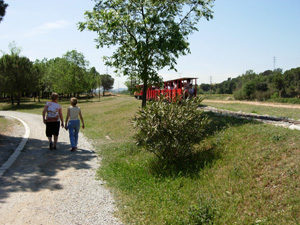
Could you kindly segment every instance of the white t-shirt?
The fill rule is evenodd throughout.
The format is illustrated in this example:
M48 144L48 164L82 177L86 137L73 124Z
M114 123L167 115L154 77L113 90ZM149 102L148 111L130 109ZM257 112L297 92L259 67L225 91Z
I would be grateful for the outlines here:
M47 101L46 106L48 106L47 111L47 119L50 119L57 118L57 121L60 121L59 116L59 109L61 109L61 107L58 103L52 102L48 102Z
M80 108L76 106L74 107L75 106L70 106L69 108L70 116L70 120L78 120L78 116L80 112Z

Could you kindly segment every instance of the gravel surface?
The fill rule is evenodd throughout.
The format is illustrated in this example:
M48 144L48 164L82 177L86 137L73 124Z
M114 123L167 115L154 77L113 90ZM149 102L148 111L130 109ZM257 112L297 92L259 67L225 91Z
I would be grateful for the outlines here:
M45 126L42 122L42 116L16 112L1 111L0 114L5 115L12 115L20 118L26 122L29 126L31 131L29 140L19 158L0 180L0 224L10 225L11 224L64 224L62 225L76 224L80 225L121 224L119 220L114 217L115 208L114 201L110 193L103 185L102 181L95 180L95 172L99 165L100 160L94 152L93 147L87 139L80 133L78 151L73 153L69 151L70 149L67 131L60 129L58 149L53 151L48 150L48 144L45 134Z

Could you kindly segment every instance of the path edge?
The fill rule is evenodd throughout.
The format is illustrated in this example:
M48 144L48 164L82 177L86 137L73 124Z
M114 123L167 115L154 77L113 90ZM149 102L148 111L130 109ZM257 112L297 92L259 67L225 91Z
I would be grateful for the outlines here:
M21 119L17 117L8 115L2 115L5 117L10 117L15 119L21 122L23 125L25 129L25 134L24 134L22 139L18 146L13 153L8 159L0 168L0 176L1 178L4 174L12 165L16 160L25 146L29 138L30 133L30 129L26 122L25 122Z

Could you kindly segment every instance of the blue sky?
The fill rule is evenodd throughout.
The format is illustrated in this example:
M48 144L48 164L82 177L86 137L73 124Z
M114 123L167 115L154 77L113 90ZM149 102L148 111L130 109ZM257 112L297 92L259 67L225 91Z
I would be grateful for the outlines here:
M276 66L285 70L300 66L300 0L216 0L214 8L214 19L210 21L201 20L199 24L199 31L189 37L190 42L191 54L179 58L177 68L179 72L164 70L160 72L164 79L169 79L187 76L199 77L199 83L209 83L211 75L213 82L220 82L230 77L235 77L250 69L259 72L273 68L273 57L276 56ZM96 34L89 32L78 32L77 23L83 20L83 12L92 9L94 2L90 0L74 0L70 1L54 0L49 1L33 0L20 1L12 0L5 0L9 5L6 15L0 25L0 50L7 52L9 43L15 41L22 49L21 54L30 58L31 60L61 56L68 50L76 49L85 55L91 66L95 66L100 73L105 73L107 69L103 64L102 57L111 54L112 49L96 49L94 40ZM124 86L126 78L113 75L113 69L108 68L108 72L115 77L115 88Z

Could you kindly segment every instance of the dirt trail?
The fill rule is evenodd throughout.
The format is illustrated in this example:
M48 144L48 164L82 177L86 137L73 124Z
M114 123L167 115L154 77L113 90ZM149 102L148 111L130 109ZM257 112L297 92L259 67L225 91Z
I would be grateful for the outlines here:
M299 109L300 109L300 105L296 104L286 104L276 103L262 102L248 101L244 101L228 100L214 100L207 99L203 100L203 103L207 102L208 103L214 103L231 104L235 103L244 104L253 105L264 106L275 107L282 108Z
M0 180L0 224L10 225L45 224L49 224L53 225L60 224L66 225L71 224L91 225L96 224L121 224L113 215L115 210L113 198L108 190L104 188L101 181L95 180L95 172L99 165L99 160L93 150L93 148L89 141L81 134L79 138L79 150L71 154L68 138L68 133L61 129L59 139L58 150L54 151L48 150L48 143L45 136L45 126L42 122L42 116L16 112L6 112L0 111L1 115L12 115L20 118L26 122L29 126L31 131L29 139L22 153L13 165Z

